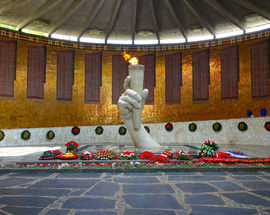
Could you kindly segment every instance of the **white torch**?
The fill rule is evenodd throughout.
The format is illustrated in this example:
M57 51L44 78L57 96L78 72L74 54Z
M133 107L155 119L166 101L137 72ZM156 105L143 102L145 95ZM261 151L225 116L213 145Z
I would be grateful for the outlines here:
M142 65L136 64L134 65L129 65L128 68L129 75L131 79L130 86L130 88L136 92L142 97L143 88L144 78L144 66ZM139 109L133 109L133 126L135 130L139 129L140 127L141 113L142 107Z

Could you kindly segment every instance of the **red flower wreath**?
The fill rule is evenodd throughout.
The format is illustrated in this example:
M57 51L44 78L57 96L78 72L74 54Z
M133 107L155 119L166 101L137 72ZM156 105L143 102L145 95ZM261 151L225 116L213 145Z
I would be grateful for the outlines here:
M170 161L167 157L161 156L154 156L156 157L152 157L149 161L149 163L156 163L154 162L163 163L170 163Z
M157 156L153 153L148 151L145 151L141 153L140 156L141 159L152 159L150 158Z

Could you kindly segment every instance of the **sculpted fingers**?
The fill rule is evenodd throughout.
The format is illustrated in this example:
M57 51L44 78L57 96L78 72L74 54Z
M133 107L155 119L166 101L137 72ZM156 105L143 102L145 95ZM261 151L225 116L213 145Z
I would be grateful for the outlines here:
M129 104L130 106L136 108L134 109L139 109L141 106L139 102L138 104L138 101L127 95L122 95L121 98L121 100Z
M142 107L144 105L149 93L148 89L144 89L142 93Z
M129 89L127 89L124 94L130 97L138 103L142 102L141 101L141 97L138 93L133 90Z
M123 118L124 118L128 119L132 117L132 105L126 102L121 99L119 99L118 104L119 110Z
M129 89L130 88L130 84L131 80L130 76L127 76L127 77L124 82L123 86L125 90Z

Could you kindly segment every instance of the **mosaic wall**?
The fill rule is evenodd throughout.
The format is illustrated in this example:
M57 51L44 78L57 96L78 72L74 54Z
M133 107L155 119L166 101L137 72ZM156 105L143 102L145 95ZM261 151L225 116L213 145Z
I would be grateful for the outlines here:
M73 98L72 102L68 102L56 101L56 51L64 49L52 46L47 46L47 61L46 82L44 86L44 100L27 99L27 62L28 46L35 45L24 41L18 41L17 54L17 76L14 85L14 98L8 98L0 97L0 129L7 128L51 127L60 126L70 126L77 125L81 126L94 125L105 125L122 124L117 105L111 105L112 95L112 55L119 53L117 52L107 51L103 52L102 67L102 76L101 97L100 104L84 104L84 54L91 52L84 50L75 50L75 82L73 88ZM260 109L270 107L270 98L252 99L251 92L251 78L250 45L256 41L240 43L239 54L240 69L239 96L238 100L221 101L221 90L220 51L222 47L215 47L210 49L210 70L209 101L193 104L192 97L192 52L197 50L187 50L183 51L183 65L182 69L183 77L183 85L181 89L181 104L177 105L165 105L165 55L174 52L156 52L156 75L155 100L154 105L146 105L141 117L144 123L166 122L208 120L239 118L246 117L246 113L248 109L252 110L255 117L260 116ZM146 53L130 53L138 56Z

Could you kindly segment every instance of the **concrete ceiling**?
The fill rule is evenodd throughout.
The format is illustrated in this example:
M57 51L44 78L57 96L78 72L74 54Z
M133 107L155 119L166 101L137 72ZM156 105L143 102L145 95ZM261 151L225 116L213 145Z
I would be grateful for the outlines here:
M90 41L98 43L135 44L139 44L150 43L154 44L163 43L176 43L198 41L204 39L213 39L222 37L226 32L235 32L235 34L243 34L252 27L266 24L270 24L270 0L0 0L0 23L16 27L17 31L36 31L45 33L50 37L57 37L65 35L67 39L83 41Z

